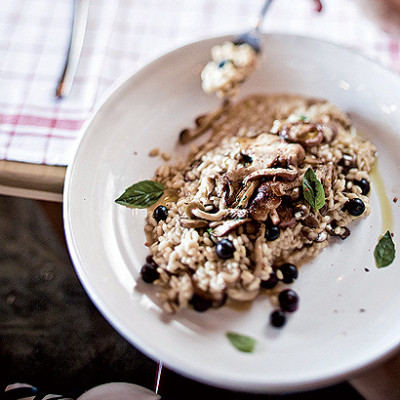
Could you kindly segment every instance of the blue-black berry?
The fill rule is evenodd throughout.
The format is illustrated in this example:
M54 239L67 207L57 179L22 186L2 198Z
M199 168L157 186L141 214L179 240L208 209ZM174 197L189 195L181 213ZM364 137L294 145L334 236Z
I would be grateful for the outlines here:
M360 179L362 180L357 181L357 180L353 182L357 185L358 186L359 186L363 195L367 195L370 191L370 183L364 178Z
M168 215L168 209L164 206L160 205L154 210L153 215L153 216L156 220L158 222L162 220L166 220Z
M273 271L270 276L268 280L265 280L261 281L260 286L266 289L271 289L275 287L278 283L278 279L275 272Z
M271 223L266 223L265 228L266 226L265 235L265 239L268 241L273 241L277 239L280 235L280 229L279 227L274 225L270 222Z
M206 311L208 309L212 306L212 301L207 299L202 298L202 297L195 293L190 301L190 303L195 311L202 312Z
M234 245L232 241L228 239L222 239L217 243L216 248L216 252L218 256L222 259L228 259L232 257L234 253L235 249Z
M362 215L365 210L365 205L363 201L361 199L357 198L353 198L346 203L345 208L350 214L354 216L358 216Z
M157 270L157 265L153 262L151 263L147 263L143 265L140 272L142 278L144 282L148 283L152 283L157 279L160 277L159 273Z
M297 267L293 264L289 263L288 263L281 265L277 270L281 272L282 276L280 279L285 283L290 284L288 283L293 283L298 277L298 271Z
M291 289L287 289L279 293L278 300L279 298L279 304L282 310L289 312L293 312L297 310L299 301L299 298L296 292Z
M274 310L270 315L270 322L272 326L279 328L285 325L286 321L286 313L282 310Z

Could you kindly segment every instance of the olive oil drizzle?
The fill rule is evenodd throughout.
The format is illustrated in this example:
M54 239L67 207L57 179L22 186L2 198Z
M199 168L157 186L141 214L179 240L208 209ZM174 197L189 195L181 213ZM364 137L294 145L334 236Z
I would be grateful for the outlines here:
M393 233L394 221L392 207L392 205L386 191L385 186L378 167L378 161L376 160L370 174L374 185L375 191L378 197L381 213L382 220L381 231L381 235L384 235L388 231Z

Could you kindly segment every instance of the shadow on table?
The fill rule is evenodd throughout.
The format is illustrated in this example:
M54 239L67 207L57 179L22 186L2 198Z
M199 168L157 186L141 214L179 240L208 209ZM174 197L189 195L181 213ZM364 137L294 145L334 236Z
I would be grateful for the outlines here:
M153 389L157 364L128 343L113 329L92 304L76 276L62 239L56 232L61 232L61 205L51 204L50 213L45 212L42 205L30 200L0 196L0 353L1 387L10 383L21 382L29 383L48 393L72 393L76 395L97 385L109 382L129 382ZM217 398L222 400L273 399L303 400L343 398L354 400L364 399L346 382L329 388L295 395L273 396L237 393L215 388L187 379L164 368L160 386L163 399L168 400Z

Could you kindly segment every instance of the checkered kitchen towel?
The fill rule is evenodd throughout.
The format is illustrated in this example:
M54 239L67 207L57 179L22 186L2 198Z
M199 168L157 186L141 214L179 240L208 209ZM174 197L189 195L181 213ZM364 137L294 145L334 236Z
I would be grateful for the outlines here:
M181 45L200 38L221 34L241 32L252 26L264 0L91 0L86 37L75 82L70 95L58 102L53 95L67 53L73 10L73 0L9 0L1 2L0 13L0 159L55 165L66 165L70 162L83 123L95 108L105 91L119 78L143 65L145 61L175 45ZM319 38L354 48L394 70L400 71L399 41L382 32L371 22L363 16L353 2L348 0L322 0L324 8L321 13L316 12L314 0L274 0L263 25L263 31L305 35Z

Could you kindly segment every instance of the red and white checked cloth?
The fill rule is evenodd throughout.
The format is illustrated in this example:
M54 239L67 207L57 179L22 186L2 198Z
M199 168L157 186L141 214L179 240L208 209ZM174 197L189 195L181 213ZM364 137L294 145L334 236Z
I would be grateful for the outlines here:
M150 55L161 54L174 43L178 46L203 37L220 34L242 32L253 25L264 0L91 0L86 37L76 78L70 96L58 102L54 96L55 88L65 60L72 21L73 0L14 0L2 2L0 10L0 159L55 165L67 165L70 161L84 121L95 108L106 89L127 72L143 65ZM388 67L400 72L400 41L383 32L361 14L355 4L348 0L323 0L324 7L322 13L317 13L312 0L275 0L272 5L263 24L263 31L296 34L315 37L355 49Z

